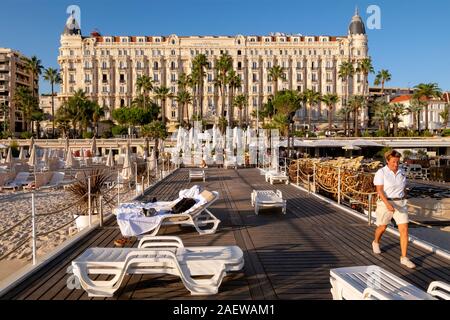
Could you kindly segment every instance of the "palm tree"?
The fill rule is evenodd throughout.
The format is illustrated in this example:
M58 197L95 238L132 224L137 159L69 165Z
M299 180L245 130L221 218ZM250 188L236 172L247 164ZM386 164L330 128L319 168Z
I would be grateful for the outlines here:
M324 96L323 95L322 100L328 108L328 116L329 128L330 132L332 130L333 114L333 110L335 107L335 106L339 101L339 96L336 94L328 94Z
M386 101L382 100L377 100L376 106L375 109L375 118L378 122L379 128L379 130L387 131L387 132L389 136L389 131L390 123L389 125L390 117L390 109L389 105Z
M221 55L216 63L215 67L217 74L217 78L214 84L219 87L221 94L222 105L219 113L219 117L224 116L225 106L225 88L227 85L227 77L228 73L232 68L233 61L231 56L225 53ZM227 119L229 116L227 113ZM229 120L228 123L229 125Z
M274 96L277 94L278 90L278 80L280 79L285 80L284 68L278 65L276 65L268 69L268 75L272 80L274 87Z
M355 95L350 98L349 103L350 106L354 116L354 131L355 137L359 137L359 119L358 115L360 111L360 110L364 104L364 97L360 95Z
M401 121L400 117L404 115L406 111L404 105L399 103L395 103L390 106L390 111L391 117L390 115L390 120L393 124L393 132L395 138L397 135L398 129L398 125Z
M234 98L234 101L233 106L235 106L239 111L239 127L242 128L242 111L248 104L248 97L244 94L240 94Z
M354 73L355 73L355 69L351 61L345 61L343 62L342 62L339 68L338 75L339 78L346 83L346 88L345 93L344 100L342 104L343 107L347 105L350 93L350 78L353 77Z
M362 73L364 77L363 82L363 94L362 92L363 100L363 105L364 111L368 110L367 109L367 98L366 93L368 85L368 78L369 74L374 73L374 69L372 64L372 60L369 56L369 58L365 58L359 61L357 67L356 72ZM366 120L364 118L365 124L366 127L367 125ZM365 112L365 113L366 114L369 112Z
M204 90L204 79L206 76L205 69L209 64L208 60L205 54L199 54L194 58L193 63L193 70L195 70L195 74L197 79L199 99L200 110L199 114L202 119L203 117L203 112Z
M234 118L233 114L234 114L233 110L234 102L234 96L235 90L241 87L242 83L241 79L238 75L235 70L230 70L227 76L227 81L229 89L229 100L227 114L229 123L231 123Z
M421 132L420 131L420 113L426 106L427 102L425 101L421 101L417 99L413 98L412 100L411 98L411 103L407 110L408 112L412 114L413 120L413 128L417 128L417 133Z
M32 132L33 130L31 125L33 112L38 109L39 103L37 97L34 97L30 89L22 86L17 88L14 96L14 100L17 107L23 114L26 126L26 131Z
M350 106L348 105L343 105L339 111L338 110L338 115L342 116L342 117L344 120L344 125L345 133L347 136L350 130L350 126L349 122L350 114L352 110Z
M54 100L54 85L56 84L60 84L62 81L60 74L57 69L50 68L46 68L44 72L44 79L50 83L51 84L52 104L52 135L54 138L55 134L55 119Z
M36 125L36 131L37 137L40 137L40 131L41 126L40 123L46 119L46 114L42 111L43 110L38 108L34 110L31 115L31 121L35 123Z
M443 119L444 125L444 130L446 130L448 125L449 119L450 108L450 104L448 103L447 103L444 109L445 110L440 113L439 114L442 119Z
M192 98L191 94L187 91L179 91L176 97L175 98L180 107L179 110L179 118L180 126L183 126L183 122L185 118L187 115L187 119L186 124L190 124L189 123L188 104L192 103Z
M26 59L26 68L30 71L32 75L31 80L32 86L34 85L35 79L39 77L42 73L43 66L41 60L36 57L37 56L33 56L29 59ZM31 93L34 98L35 94L34 89Z
M105 116L105 108L101 107L97 102L92 102L92 120L95 132L94 136L97 136L98 134L98 124L100 119Z
M390 72L388 70L382 69L384 70L379 71L376 76L375 78L374 85L378 86L381 85L382 90L381 94L384 95L384 91L386 82L388 82L392 80L392 76Z
M162 86L154 89L155 94L155 98L160 100L161 102L161 113L162 121L165 125L166 121L166 117L165 113L166 107L166 100L169 98L173 98L173 94L171 93L170 89L164 86Z
M442 96L442 91L439 87L437 83L432 83L424 84L426 83L422 83L416 86L415 87L415 92L413 96L415 98L419 100L426 100L425 111L425 130L429 130L429 113L428 115L429 100L433 99L434 98L441 98Z
M304 93L305 98L307 102L308 123L308 130L311 131L311 117L312 109L315 104L319 103L321 99L321 95L320 93L313 90L307 89Z
M142 94L144 98L144 107L146 104L146 96L147 98L149 92L153 90L153 81L151 78L151 77L144 75L140 76L139 76L136 81L136 88L139 93L143 93Z
M167 138L168 134L167 131L166 126L163 122L159 121L154 121L147 125L144 125L141 129L141 134L145 137L155 141L155 145L156 155L158 157L158 153L159 140L163 140ZM147 144L147 150L149 150L149 146Z
M80 133L82 129L82 125L86 122L87 118L86 113L90 110L85 110L88 101L83 90L79 89L66 101L58 111L59 113L58 117L62 119L67 119L71 122L75 137L77 134L77 126L79 127Z
M287 137L288 141L287 148L289 153L290 147L290 136L291 138L290 129L290 124L297 110L301 109L301 98L297 91L288 90L284 90L279 92L274 97L273 104L276 110L276 113L278 124L287 122L288 129L287 132Z

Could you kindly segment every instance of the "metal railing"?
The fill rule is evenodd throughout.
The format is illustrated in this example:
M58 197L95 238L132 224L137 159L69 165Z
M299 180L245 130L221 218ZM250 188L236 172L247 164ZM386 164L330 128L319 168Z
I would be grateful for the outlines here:
M149 188L177 169L177 167L171 164L166 160L161 159L151 171L150 166L150 162L146 161L144 170L139 171L139 164L136 162L128 168L117 167L108 169L104 167L104 171L98 174L109 175L111 178L117 174L118 180L109 179L107 184L100 191L95 194L92 193L92 182L96 175L94 174L89 174L90 170L78 170L75 172L84 172L85 176L76 178L74 183L87 183L87 192L83 195L78 197L69 203L62 203L62 206L49 212L39 213L37 209L38 202L36 198L39 194L44 198L44 193L40 191L34 191L23 193L13 194L0 198L0 202L22 200L30 201L31 207L31 214L28 214L13 225L8 227L4 230L0 231L0 244L2 238L15 231L24 232L29 229L29 233L25 238L21 237L5 252L1 252L0 260L6 259L18 251L28 243L31 248L32 264L36 265L38 259L37 255L38 247L37 243L39 238L58 232L65 229L75 222L82 215L88 215L89 227L92 227L92 217L95 212L98 216L99 226L102 227L104 219L112 214L113 208L125 201L136 196L143 194L145 189ZM69 220L60 225L49 230L39 231L39 219L46 217L59 215L63 213L67 213L71 209L77 210ZM132 174L136 179L125 179L121 178L121 172L129 168L134 171ZM105 207L109 211L105 216Z

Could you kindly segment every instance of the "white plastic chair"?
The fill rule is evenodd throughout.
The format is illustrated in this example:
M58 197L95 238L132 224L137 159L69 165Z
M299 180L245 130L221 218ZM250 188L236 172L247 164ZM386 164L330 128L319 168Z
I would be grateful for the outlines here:
M200 179L204 181L202 182L205 182L206 178L205 170L189 170L189 182L190 182L194 179Z
M432 282L426 292L407 282L378 266L374 265L372 266L365 266L342 268L334 269L330 270L330 280L332 287L331 291L334 300L434 300L438 297L446 300L450 300L450 286L442 282Z
M244 264L243 253L238 246L216 247L185 247L180 239L176 237L149 237L141 240L138 248L90 248L72 262L73 276L77 278L83 289L92 297L112 297L117 289L119 289L125 274L167 274L179 276L186 288L194 295L212 295L217 293L221 283L227 272L241 270ZM93 280L88 275L114 275L111 280ZM201 279L193 278L197 276L210 277Z

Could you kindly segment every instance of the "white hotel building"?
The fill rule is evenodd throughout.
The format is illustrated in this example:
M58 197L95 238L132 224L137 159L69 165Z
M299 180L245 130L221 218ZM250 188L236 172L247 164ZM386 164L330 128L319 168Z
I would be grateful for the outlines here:
M201 53L205 54L210 62L205 81L203 114L210 124L217 120L218 110L222 104L219 89L214 86L215 72L214 67L215 61L223 53L228 53L233 59L233 66L242 81L242 86L236 94L245 93L248 97L248 120L253 110L261 107L274 92L273 84L268 77L268 68L277 65L284 67L286 81L279 81L278 88L302 91L312 89L322 94L335 93L342 98L346 92L346 83L338 77L339 66L342 62L351 60L356 65L359 60L368 57L368 41L363 21L357 12L351 22L346 36L307 36L298 34L288 35L278 33L265 36L178 36L174 34L167 36L107 36L94 32L84 37L74 18L70 16L61 38L61 44L58 60L63 81L59 97L60 101L66 99L79 89L84 90L90 98L96 100L109 111L107 117L111 115L112 109L130 105L132 100L139 94L136 88L136 79L142 75L148 75L154 80L154 86L167 86L175 95L177 91L177 81L181 73L190 74L194 57ZM317 125L327 123L327 107L320 104L312 109L312 122ZM364 75L356 74L349 83L349 94L363 94ZM166 102L166 115L173 128L178 119L178 108L175 99ZM368 117L365 109L361 115L362 122ZM299 115L304 119L305 111L302 107ZM335 110L342 106L339 102Z

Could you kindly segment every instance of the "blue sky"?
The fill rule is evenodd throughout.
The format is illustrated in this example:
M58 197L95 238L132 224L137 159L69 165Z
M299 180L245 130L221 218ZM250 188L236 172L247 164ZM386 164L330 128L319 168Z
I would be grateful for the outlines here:
M20 51L29 56L37 55L46 67L57 67L57 59L60 35L67 17L66 8L73 3L81 7L82 33L87 36L95 27L104 35L168 35L174 33L180 35L247 35L254 34L263 35L272 32L299 33L306 35L346 35L348 26L357 4L365 21L368 17L366 10L369 5L378 5L381 10L381 30L368 30L370 51L376 70L389 69L393 75L393 80L389 85L406 87L413 86L421 82L437 82L443 90L450 90L450 20L448 16L450 9L450 0L375 0L371 1L343 0L336 1L328 0L303 1L299 0L136 0L119 1L93 0L88 1L62 0L1 0L2 8L8 8L0 11L0 47L9 47ZM49 85L41 80L41 92L49 92Z

